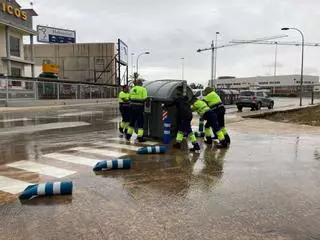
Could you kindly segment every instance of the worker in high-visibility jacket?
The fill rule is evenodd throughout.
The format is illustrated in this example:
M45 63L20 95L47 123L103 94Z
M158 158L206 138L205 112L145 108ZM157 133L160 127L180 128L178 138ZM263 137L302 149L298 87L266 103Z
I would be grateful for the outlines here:
M219 95L212 89L214 88L207 87L204 91L204 96L203 100L207 103L211 110L216 113L219 126L220 126L221 130L223 133L227 143L230 144L231 140L230 141L230 137L225 126L225 113L226 111L224 106Z
M129 88L126 84L122 87L122 91L120 92L118 97L119 101L119 107L122 118L119 129L120 133L126 133L130 122L130 99Z
M195 97L193 97L191 101L191 109L199 114L200 117L207 121L205 128L205 143L210 144L213 142L212 137L213 134L212 129L214 132L214 134L216 134L219 141L219 142L216 147L223 148L229 147L226 141L223 133L218 123L217 116L209 107L205 101L199 100Z
M137 131L138 138L137 138L139 142L144 142L146 141L144 137L143 138L144 132L144 104L148 96L147 90L146 88L142 86L142 81L138 79L138 80L135 81L135 86L131 89L129 93L130 97L130 113L131 115L130 122L126 136L127 141L128 139L129 141L134 131L136 125L137 123L138 133Z
M177 96L172 103L167 103L163 105L166 107L170 107L175 106L176 108L177 128L178 130L176 138L176 142L173 146L174 148L181 149L182 147L182 142L184 138L185 134L188 137L193 146L193 147L189 149L192 152L198 151L200 150L200 146L194 133L191 126L191 122L193 117L191 108L187 96L183 96L182 90L183 91L182 87L177 87L177 91L178 89Z

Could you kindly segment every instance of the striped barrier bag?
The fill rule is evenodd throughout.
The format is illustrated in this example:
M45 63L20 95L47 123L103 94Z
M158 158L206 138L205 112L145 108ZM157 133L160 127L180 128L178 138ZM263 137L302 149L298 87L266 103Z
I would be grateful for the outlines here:
M164 123L164 128L163 143L165 144L169 144L171 140L171 123L172 123L171 119L168 115L168 111L163 111L162 118L162 119Z
M102 161L97 163L94 168L93 171L103 171L113 169L130 169L131 167L131 160L129 159L117 159L113 160L108 160Z
M25 200L30 199L37 196L45 196L64 195L68 195L72 194L73 184L71 181L66 181L64 182L50 182L38 184L31 185L29 186L20 194L19 199L21 200Z
M168 148L165 146L146 146L148 147L143 147L137 150L137 154L163 154L167 152Z

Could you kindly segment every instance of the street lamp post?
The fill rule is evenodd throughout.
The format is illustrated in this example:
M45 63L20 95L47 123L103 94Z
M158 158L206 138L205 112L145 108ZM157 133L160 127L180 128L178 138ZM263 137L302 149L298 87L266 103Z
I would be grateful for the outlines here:
M139 58L143 55L148 55L151 53L147 51L147 52L140 53L137 58L136 65L136 72L138 76L138 70Z
M216 32L215 45L215 49L214 64L214 76L215 84L215 88L217 88L217 81L216 77L217 73L217 52L218 48L217 50L218 44L218 36L220 33L221 32Z
M134 72L134 62L133 64L134 60L134 57L135 53L131 53L131 64L132 70L131 70L133 75Z
M273 90L273 94L275 94L275 92L276 84L275 86L277 71L277 60L278 46L278 42L275 42L275 54L274 69L274 83Z
M301 69L300 86L300 106L302 106L302 96L303 88L302 90L303 86L303 76L304 60L304 35L301 30L300 30L296 28L290 28L287 27L280 29L285 31L290 30L294 30L298 31L301 35L302 39L302 50L301 65Z
M214 85L214 52L215 48L214 46L214 42L212 39L211 48L212 52L211 53L211 76L210 87L213 87Z
M184 58L181 58L182 72L182 80L184 80Z

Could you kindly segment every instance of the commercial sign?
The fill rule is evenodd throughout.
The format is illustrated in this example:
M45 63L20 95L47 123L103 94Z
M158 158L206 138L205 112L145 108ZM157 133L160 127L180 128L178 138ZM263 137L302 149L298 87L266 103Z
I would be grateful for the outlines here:
M6 2L2 2L1 5L1 10L3 13L7 13L7 14L15 16L17 18L21 19L25 21L28 19L27 12L26 12L15 6L11 4Z
M38 42L49 43L75 43L76 41L76 32L71 30L66 29L62 29L44 26L38 25L37 28L37 40Z
M0 0L0 23L4 25L8 25L14 28L17 28L21 30L25 30L26 32L34 34L33 25L33 17L38 15L37 14L33 9L22 9L21 7L16 1L12 0Z

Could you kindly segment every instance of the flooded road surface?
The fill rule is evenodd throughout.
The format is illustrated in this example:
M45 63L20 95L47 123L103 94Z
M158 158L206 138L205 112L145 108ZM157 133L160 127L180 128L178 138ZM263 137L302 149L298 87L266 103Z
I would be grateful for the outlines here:
M137 156L135 152L138 147L157 144L157 140L151 139L146 144L129 143L118 137L117 109L111 108L79 108L54 110L48 112L21 114L10 114L2 117L0 132L0 239L175 239L320 239L320 210L319 206L320 192L320 128L271 122L263 120L241 120L235 115L228 116L229 127L232 138L232 144L229 149L219 150L201 143L202 149L199 153L189 153L186 144L181 152L170 148L166 155ZM48 181L72 180L74 185L73 195L42 198L36 198L29 201L21 202L17 198L20 192L29 184ZM101 160L119 158L132 158L132 168L128 170L114 170L97 174L92 171L94 164ZM47 124L59 123L60 129L55 124L51 129ZM16 128L24 130L22 134L16 134Z

